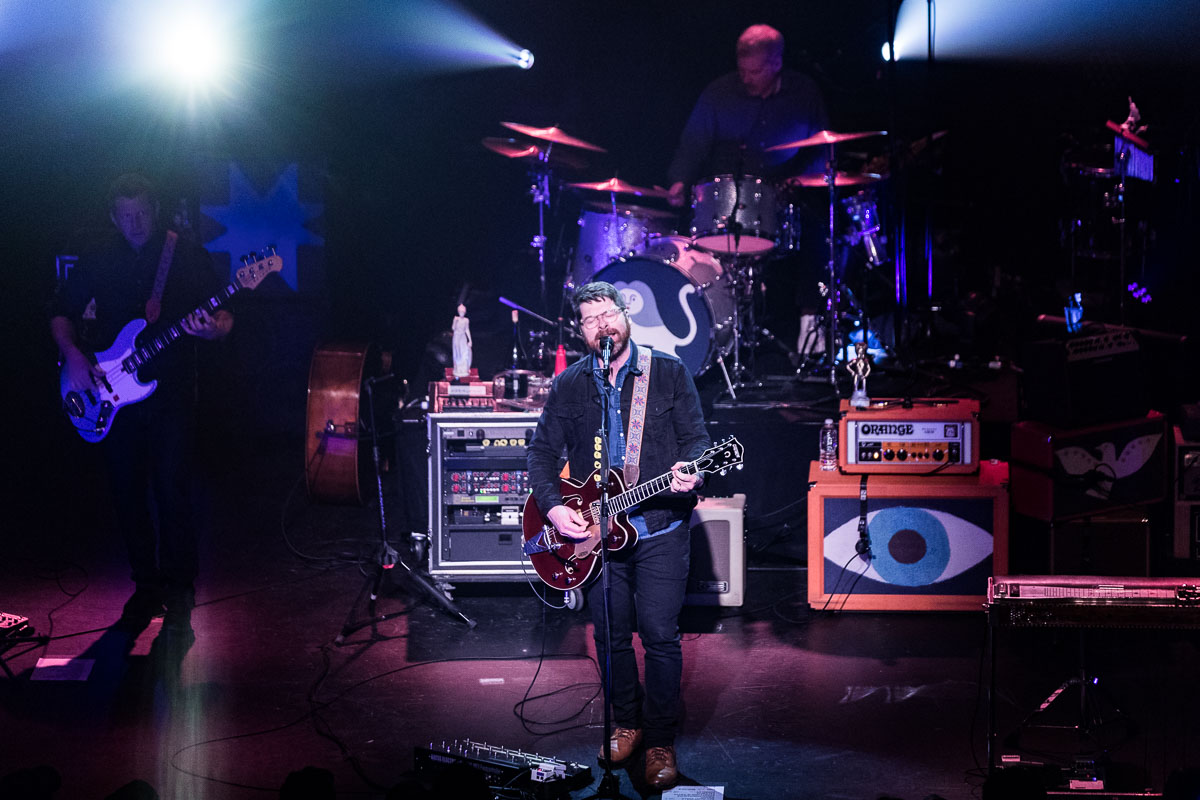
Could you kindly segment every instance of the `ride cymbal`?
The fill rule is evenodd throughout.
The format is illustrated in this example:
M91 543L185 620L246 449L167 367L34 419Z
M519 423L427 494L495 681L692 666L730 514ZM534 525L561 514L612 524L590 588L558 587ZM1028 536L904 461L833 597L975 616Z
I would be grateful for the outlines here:
M846 186L861 185L876 182L887 176L883 174L866 172L860 173L850 173L839 171L835 177L835 186ZM827 174L822 173L793 176L782 181L785 186L813 188L828 188Z
M557 127L539 128L512 122L501 122L502 126L536 139L598 152L607 153L606 149L569 135Z
M494 137L487 137L482 140L483 147L493 152L511 159L519 159L539 162L555 166L582 169L588 162L579 154L570 150L544 148L534 143L524 142L512 138Z
M887 135L887 131L875 131L844 133L823 130L805 139L776 145L765 148L767 152L821 145L829 145L847 141L877 136Z
M606 181L587 183L568 183L569 187L603 192L614 193L632 194L637 196L663 198L668 197L668 190L660 187L643 187L631 184L614 177Z

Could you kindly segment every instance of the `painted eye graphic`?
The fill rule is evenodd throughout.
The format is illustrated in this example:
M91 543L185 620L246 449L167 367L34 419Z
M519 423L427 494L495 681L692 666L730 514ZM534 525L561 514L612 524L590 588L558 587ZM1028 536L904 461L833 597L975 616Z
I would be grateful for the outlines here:
M867 518L872 558L864 572L861 560L847 568L866 578L895 586L922 587L946 581L970 569L993 554L993 537L988 531L967 520L948 512L895 505L870 513ZM859 539L858 520L855 516L825 536L824 551L827 574L832 562L838 570L855 556L855 546Z

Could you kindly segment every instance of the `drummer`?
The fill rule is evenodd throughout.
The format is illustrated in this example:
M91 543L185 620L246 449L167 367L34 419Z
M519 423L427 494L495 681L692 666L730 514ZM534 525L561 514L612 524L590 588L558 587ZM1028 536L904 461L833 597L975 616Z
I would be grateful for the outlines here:
M706 177L724 174L750 175L770 179L822 169L821 150L763 152L769 146L808 137L828 127L827 113L820 89L813 79L797 71L782 69L784 42L782 34L768 25L752 25L739 36L736 47L737 71L714 80L702 92L683 130L678 147L666 174L671 183L667 202L676 208L684 205L687 187ZM791 163L794 156L803 163Z

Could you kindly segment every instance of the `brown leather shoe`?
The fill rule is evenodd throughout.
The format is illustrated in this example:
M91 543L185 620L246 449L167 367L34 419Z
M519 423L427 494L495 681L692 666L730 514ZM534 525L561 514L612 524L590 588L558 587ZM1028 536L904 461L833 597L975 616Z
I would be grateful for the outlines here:
M664 789L674 785L678 778L675 749L672 745L665 747L652 747L647 750L646 757L646 768L645 777L648 784L657 789Z
M637 750L641 745L643 733L641 729L632 729L620 727L616 727L613 731L610 744L611 761L615 764L619 764L628 760ZM599 757L602 761L605 756L603 748L599 752Z

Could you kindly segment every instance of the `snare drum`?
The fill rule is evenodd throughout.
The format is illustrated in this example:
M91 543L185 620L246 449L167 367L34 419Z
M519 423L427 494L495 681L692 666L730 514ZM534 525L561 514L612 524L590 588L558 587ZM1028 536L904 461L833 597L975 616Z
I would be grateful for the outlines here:
M696 377L708 368L717 353L727 354L732 343L734 304L733 290L718 261L711 254L691 248L686 237L659 237L646 252L617 260L595 274L594 280L610 282L621 292L629 313L631 337L635 342L677 356Z
M652 237L670 233L677 217L674 213L631 205L609 205L598 203L587 203L578 220L579 236L571 266L571 279L574 286L578 287L590 281L597 271L618 258L629 256L644 249Z
M746 175L735 181L733 175L718 175L710 180L696 185L693 190L693 213L691 230L694 245L709 251L724 254L762 254L775 248L778 229L778 213L775 188L763 179Z

